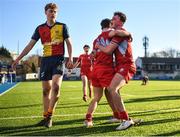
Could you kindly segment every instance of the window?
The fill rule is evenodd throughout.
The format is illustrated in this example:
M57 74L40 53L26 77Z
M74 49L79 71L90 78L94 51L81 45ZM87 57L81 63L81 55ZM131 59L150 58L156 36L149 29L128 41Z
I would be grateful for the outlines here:
M177 71L178 70L180 70L180 65L178 63L176 66Z

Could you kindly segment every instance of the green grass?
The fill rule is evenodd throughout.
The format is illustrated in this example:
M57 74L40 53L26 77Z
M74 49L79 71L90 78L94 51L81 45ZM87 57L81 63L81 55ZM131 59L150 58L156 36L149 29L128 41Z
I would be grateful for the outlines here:
M66 81L62 83L61 96L53 120L53 127L49 129L42 127L36 127L35 124L41 119L42 111L42 101L41 82L25 82L21 83L16 87L7 93L0 97L0 136L14 135L19 136L35 136L51 136L55 135L60 136L119 136L148 136L152 135L165 136L175 136L180 135L180 81L150 81L147 86L142 86L140 81L130 81L129 84L124 87L121 92L125 102L126 107L129 112L129 115L134 118L141 118L145 121L141 125L132 127L124 131L114 131L118 124L106 124L107 119L111 116L111 111L106 101L105 97L103 97L99 104L94 117L94 127L88 129L83 127L83 123L86 112L89 103L90 102L86 103L82 101L81 81ZM32 116L37 116L33 118Z

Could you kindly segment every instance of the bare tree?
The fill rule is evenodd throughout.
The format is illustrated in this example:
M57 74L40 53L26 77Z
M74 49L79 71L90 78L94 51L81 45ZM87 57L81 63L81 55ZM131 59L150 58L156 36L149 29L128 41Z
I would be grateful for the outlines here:
M169 57L176 57L176 50L172 48L171 48L167 50L167 52L169 55Z
M155 52L151 54L151 57L159 57L172 58L179 57L177 56L180 55L180 54L178 54L180 52L177 50L172 48L168 48L170 49L159 51L160 52Z

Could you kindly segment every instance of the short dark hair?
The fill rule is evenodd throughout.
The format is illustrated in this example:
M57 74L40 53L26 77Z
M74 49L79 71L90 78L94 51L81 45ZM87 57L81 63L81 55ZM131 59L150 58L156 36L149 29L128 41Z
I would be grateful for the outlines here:
M101 25L101 29L108 28L110 27L110 24L111 20L107 18L106 18L102 20L100 24Z
M58 6L54 3L50 3L46 4L46 5L44 9L46 11L49 9L58 9Z
M88 47L86 48L90 48L90 46L88 45L84 45L83 48Z
M114 12L114 16L118 15L119 16L121 21L124 23L126 22L126 18L127 19L125 14L121 12Z

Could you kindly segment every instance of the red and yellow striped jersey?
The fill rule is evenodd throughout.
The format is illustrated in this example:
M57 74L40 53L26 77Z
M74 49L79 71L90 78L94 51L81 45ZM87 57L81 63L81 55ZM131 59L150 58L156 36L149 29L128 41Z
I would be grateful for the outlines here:
M40 37L43 47L43 55L44 57L53 56L64 56L64 40L69 37L68 29L67 28L66 24L61 23L57 22L52 26L48 26L47 23L42 24L37 27L32 37L34 40L38 41Z

